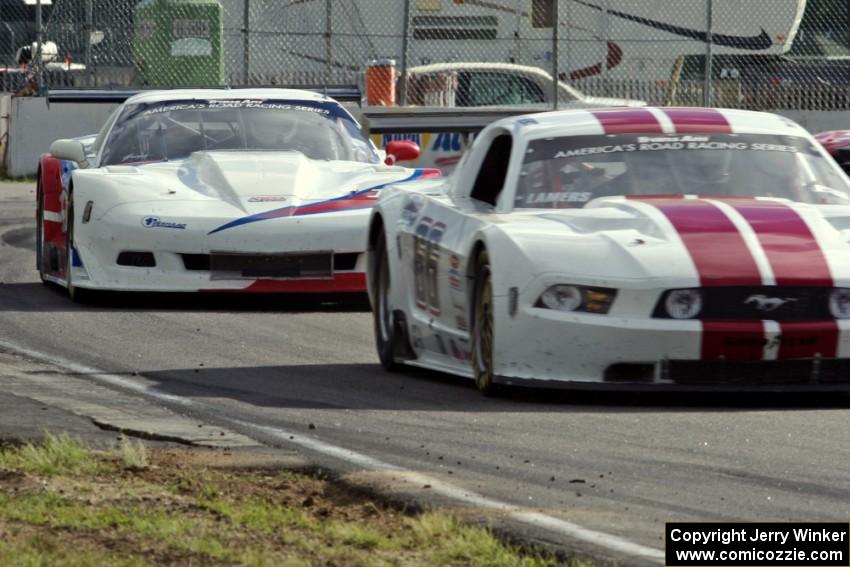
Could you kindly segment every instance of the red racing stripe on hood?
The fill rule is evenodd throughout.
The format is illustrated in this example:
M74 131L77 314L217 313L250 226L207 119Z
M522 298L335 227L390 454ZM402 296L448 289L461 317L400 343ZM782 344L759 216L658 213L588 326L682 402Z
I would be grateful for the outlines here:
M770 264L778 286L802 286L833 287L833 279L824 254L817 240L802 217L790 206L784 203L772 201L743 199L723 200L731 206L746 220L757 236Z
M665 113L670 119L674 126L676 134L693 134L732 133L732 129L730 123L722 113L714 109L704 108L662 108L661 111Z
M719 286L762 286L762 277L757 265L745 241L734 224L723 211L709 202L696 199L652 199L645 201L661 211L667 218L680 236L696 267L700 280L700 285L704 287Z
M638 133L663 133L662 126L654 115L648 110L641 108L625 108L623 109L610 109L591 111L591 113L600 123L604 130L604 134Z
M816 238L800 214L786 203L768 201L728 200L729 204L746 220L756 234L774 273L776 286L833 287L833 278L825 256ZM826 357L836 356L840 332L836 321L829 320L814 322L780 322L780 337L778 359L806 358L818 355Z
M679 199L667 200L654 199L646 201L664 214L676 230L696 267L702 287L725 286L758 286L762 284L762 275L745 241L735 225L720 208L707 201L692 199ZM701 359L762 360L765 342L765 330L761 321L702 321Z

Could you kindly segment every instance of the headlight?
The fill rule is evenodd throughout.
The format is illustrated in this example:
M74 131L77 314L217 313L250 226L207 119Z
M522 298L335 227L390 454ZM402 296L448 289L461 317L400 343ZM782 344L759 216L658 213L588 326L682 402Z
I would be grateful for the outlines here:
M679 290L673 290L668 293L665 303L665 306L668 316L675 319L691 319L696 317L700 312L702 308L702 292L698 289L681 289Z
M841 319L850 318L850 288L837 288L832 290L829 297L829 308L832 316L837 319Z
M535 306L563 311L576 311L603 314L607 314L616 296L616 290L605 288L593 288L571 285L561 284L552 286L545 290L538 300Z

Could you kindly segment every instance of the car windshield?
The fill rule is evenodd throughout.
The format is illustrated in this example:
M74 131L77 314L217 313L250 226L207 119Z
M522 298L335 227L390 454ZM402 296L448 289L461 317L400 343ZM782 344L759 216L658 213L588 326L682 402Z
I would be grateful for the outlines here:
M770 197L817 204L850 204L850 184L842 171L811 142L805 138L789 136L739 134L700 134L667 136L655 134L619 134L613 135L577 136L537 139L529 142L521 171L514 206L525 208L580 208L593 199L606 196L692 195L727 197Z
M246 99L204 100L194 99L128 105L122 112L110 134L105 147L101 165L158 161L184 158L193 152L205 150L254 150L299 151L309 158L319 160L344 160L377 163L379 158L374 146L362 134L356 122L334 101L297 101Z

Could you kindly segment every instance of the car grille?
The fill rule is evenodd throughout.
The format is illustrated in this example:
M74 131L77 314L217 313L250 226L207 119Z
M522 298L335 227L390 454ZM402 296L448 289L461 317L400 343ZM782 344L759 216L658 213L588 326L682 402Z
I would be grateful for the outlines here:
M772 384L850 383L850 359L793 359L788 360L754 361L668 361L667 366L667 378L678 384L733 384L749 385Z
M704 320L765 320L784 321L829 320L833 318L829 311L829 295L833 288L752 286L754 287L705 287L701 289L703 296L703 308L698 318ZM668 318L664 302L669 292L662 294L653 314L657 318ZM775 307L770 306L765 300L778 300L782 303Z
M850 359L813 359L798 359L759 361L689 360L670 360L657 364L616 363L611 365L606 369L604 378L606 382L635 383L655 383L656 376L663 381L686 385L793 385L816 384L850 384Z
M253 254L221 253L213 253L209 255L189 254L183 255L184 266L187 270L198 271L209 271L211 279L327 279L333 277L333 254L329 252L317 252L313 253Z

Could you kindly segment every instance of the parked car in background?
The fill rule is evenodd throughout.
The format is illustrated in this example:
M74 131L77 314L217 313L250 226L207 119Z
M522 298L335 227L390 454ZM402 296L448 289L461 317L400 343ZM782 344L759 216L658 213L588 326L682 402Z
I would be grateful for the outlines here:
M448 108L501 107L515 106L536 107L545 110L553 107L553 93L552 76L541 68L507 63L455 62L412 67L408 73L408 105ZM422 149L421 157L413 163L417 167L438 167L446 174L451 172L470 141L471 136L456 132L412 133L373 135L372 140L381 149L394 140L406 139L415 141ZM617 106L636 107L646 105L643 100L595 97L586 95L562 81L558 81L558 108L591 108Z
M408 72L408 104L429 106L472 107L542 104L551 107L554 99L552 75L538 67L504 63L472 62L452 62L413 67ZM616 106L644 106L646 102L639 100L588 96L560 80L558 84L558 105L563 109Z

